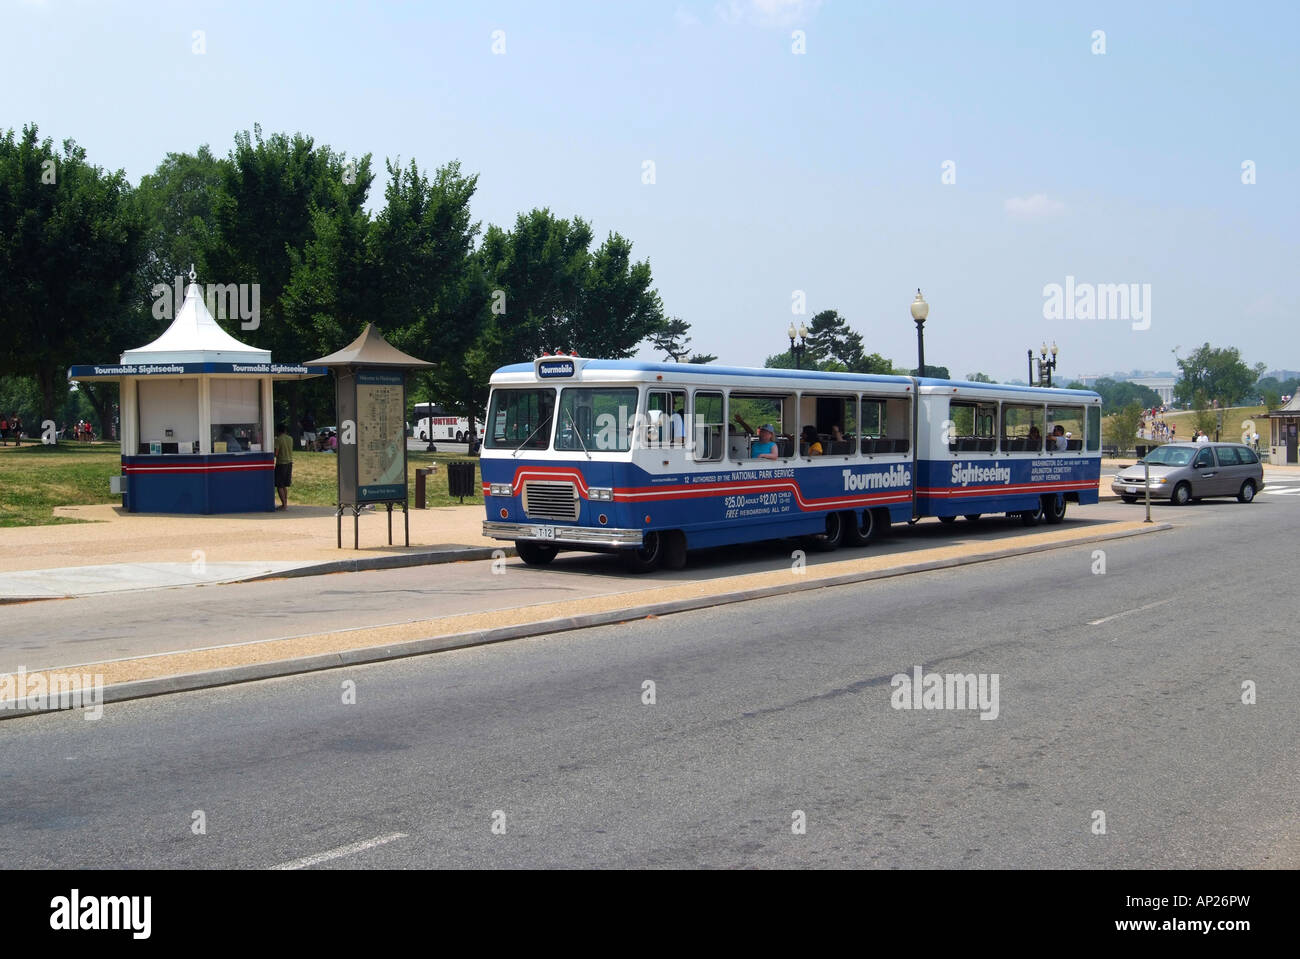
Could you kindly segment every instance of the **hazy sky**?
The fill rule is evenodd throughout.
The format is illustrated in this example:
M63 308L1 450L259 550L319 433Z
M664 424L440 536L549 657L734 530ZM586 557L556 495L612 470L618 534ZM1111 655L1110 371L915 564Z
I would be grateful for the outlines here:
M931 305L925 358L954 372L1024 377L1026 348L1055 339L1066 373L1172 367L1174 347L1236 345L1250 363L1300 368L1297 103L1300 99L1300 6L1293 3L961 3L746 0L683 2L204 2L0 0L0 127L38 123L42 137L77 139L93 162L139 180L170 151L229 150L237 130L301 132L350 155L374 154L373 206L382 203L384 158L414 159L428 171L453 158L480 176L474 216L504 226L532 206L591 219L597 238L618 230L650 264L667 312L692 323L695 346L733 364L755 365L784 346L795 291L804 291L808 314L835 307L863 334L868 350L913 365L917 345L908 307L918 285ZM1045 286L1136 283L1145 316L1111 319L1045 318Z

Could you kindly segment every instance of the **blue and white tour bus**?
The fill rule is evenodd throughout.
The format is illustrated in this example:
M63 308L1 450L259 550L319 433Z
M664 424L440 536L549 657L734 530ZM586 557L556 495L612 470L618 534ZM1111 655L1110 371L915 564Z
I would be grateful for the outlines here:
M485 536L512 541L526 563L543 566L562 550L619 552L632 571L683 567L688 550L787 537L806 537L815 549L863 545L895 524L934 516L945 523L992 514L1014 515L1027 525L1062 522L1067 503L1097 503L1101 452L1101 398L1093 392L912 377L596 359L556 354L501 368L493 376L480 463L486 507Z

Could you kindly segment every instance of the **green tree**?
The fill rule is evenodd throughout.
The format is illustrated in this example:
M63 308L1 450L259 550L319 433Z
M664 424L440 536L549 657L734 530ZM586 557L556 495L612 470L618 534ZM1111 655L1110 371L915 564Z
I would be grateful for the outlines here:
M651 336L651 342L656 351L664 353L666 358L678 362L685 362L695 364L712 363L718 358L714 354L691 354L689 346L691 338L688 334L691 325L679 317L674 317L665 321L663 328Z
M1103 407L1117 409L1136 402L1144 409L1151 409L1161 405L1159 394L1147 387L1125 381L1118 381L1103 376L1096 381L1091 389L1102 397Z
M1212 438L1214 434L1217 422L1217 413L1213 405L1212 399L1203 391L1198 391L1193 398L1194 413L1193 418L1194 427Z
M926 363L924 375L926 377L942 379L951 379L948 368L944 366L934 366ZM913 368L908 372L912 375L917 375L917 368Z
M551 350L576 350L582 355L614 358L631 356L640 342L660 331L665 323L659 296L651 287L652 275L647 261L632 262L630 241L613 232L595 251L590 249L593 237L590 226L580 218L559 219L543 208L519 215L511 232L490 225L479 250L494 300L491 315L473 351L473 363L481 372L530 358Z
M229 170L229 160L215 158L206 144L193 154L169 153L153 173L143 176L135 192L145 227L144 253L140 263L146 288L158 283L173 286L175 277L187 274L192 264L200 276L208 276L207 251L215 241L215 203Z
M1117 447L1121 456L1135 444L1137 432L1142 418L1143 408L1138 402L1134 401L1113 413L1109 419L1109 427L1106 431L1105 441L1109 444Z
M407 352L436 364L421 380L420 396L458 413L481 418L486 399L486 380L473 376L464 359L482 332L489 310L489 291L474 244L481 225L471 217L470 204L477 187L477 176L464 174L457 160L443 165L430 177L423 174L413 160L406 169L388 162L389 183L385 192L386 204L373 223L370 240L371 258L375 271L374 315L392 344Z
M1231 405L1247 397L1264 372L1265 364L1258 364L1253 369L1244 363L1237 348L1213 348L1207 341L1186 358L1177 360L1181 374L1174 393L1181 402L1193 401L1200 392L1227 405Z
M988 383L993 383L997 382L983 372L967 373L967 379L969 382Z
M271 351L277 362L302 362L345 344L366 312L367 284L356 280L366 272L357 254L366 198L373 179L369 155L353 161L302 134L263 136L259 125L238 134L227 161L221 165L222 182L212 201L214 225L205 257L210 275L200 277L200 282L257 284L260 302L256 329L245 329L238 318L225 320L226 329L239 340ZM326 380L285 383L287 420L297 422L302 400L323 409L332 403L332 385Z
M31 124L16 138L12 129L0 137L0 329L0 374L31 375L40 391L40 419L54 419L67 391L66 370L73 361L108 361L123 350L139 344L141 291L138 268L144 231L141 216L123 171L108 173L86 161L85 150L66 139L59 154L49 139L40 142L36 125Z

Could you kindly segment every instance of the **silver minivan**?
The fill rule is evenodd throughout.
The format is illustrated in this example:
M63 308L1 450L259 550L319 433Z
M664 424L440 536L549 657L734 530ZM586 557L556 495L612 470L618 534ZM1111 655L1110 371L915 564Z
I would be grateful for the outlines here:
M1150 493L1152 498L1168 498L1173 505L1182 505L1205 497L1234 496L1243 504L1252 501L1256 493L1264 488L1262 464L1254 451L1244 444L1224 443L1172 443L1158 446L1136 465L1121 470L1112 481L1112 491L1120 495L1124 502L1135 502L1145 494L1146 463L1150 469Z

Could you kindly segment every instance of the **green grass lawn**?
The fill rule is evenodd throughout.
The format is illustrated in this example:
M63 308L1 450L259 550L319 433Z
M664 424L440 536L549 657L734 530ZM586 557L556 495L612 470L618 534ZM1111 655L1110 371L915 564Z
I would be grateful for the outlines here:
M120 447L117 443L84 444L67 442L52 446L0 447L0 527L26 526L81 522L52 516L54 507L120 503L121 497L110 492L110 477L121 474ZM337 458L334 454L295 451L293 483L290 489L290 505L334 505L337 497ZM427 500L429 507L459 504L459 500L447 496L446 463L473 459L476 464L475 499L466 498L465 503L482 504L476 459L461 454L413 452L408 453L408 475L413 503L416 468L438 463L438 473L430 477Z
M1267 453L1268 437L1268 421L1265 417L1266 408L1262 406L1246 406L1225 409L1220 440L1224 442L1241 442L1244 421L1253 420L1256 432L1260 435L1261 452ZM1181 411L1166 414L1162 417L1165 422L1176 429L1176 442L1189 442L1195 429L1196 411ZM1103 433L1107 443L1111 443L1111 416L1105 416L1103 422ZM1135 443L1150 443L1133 437L1128 444L1130 451ZM1213 429L1209 433L1213 440Z

